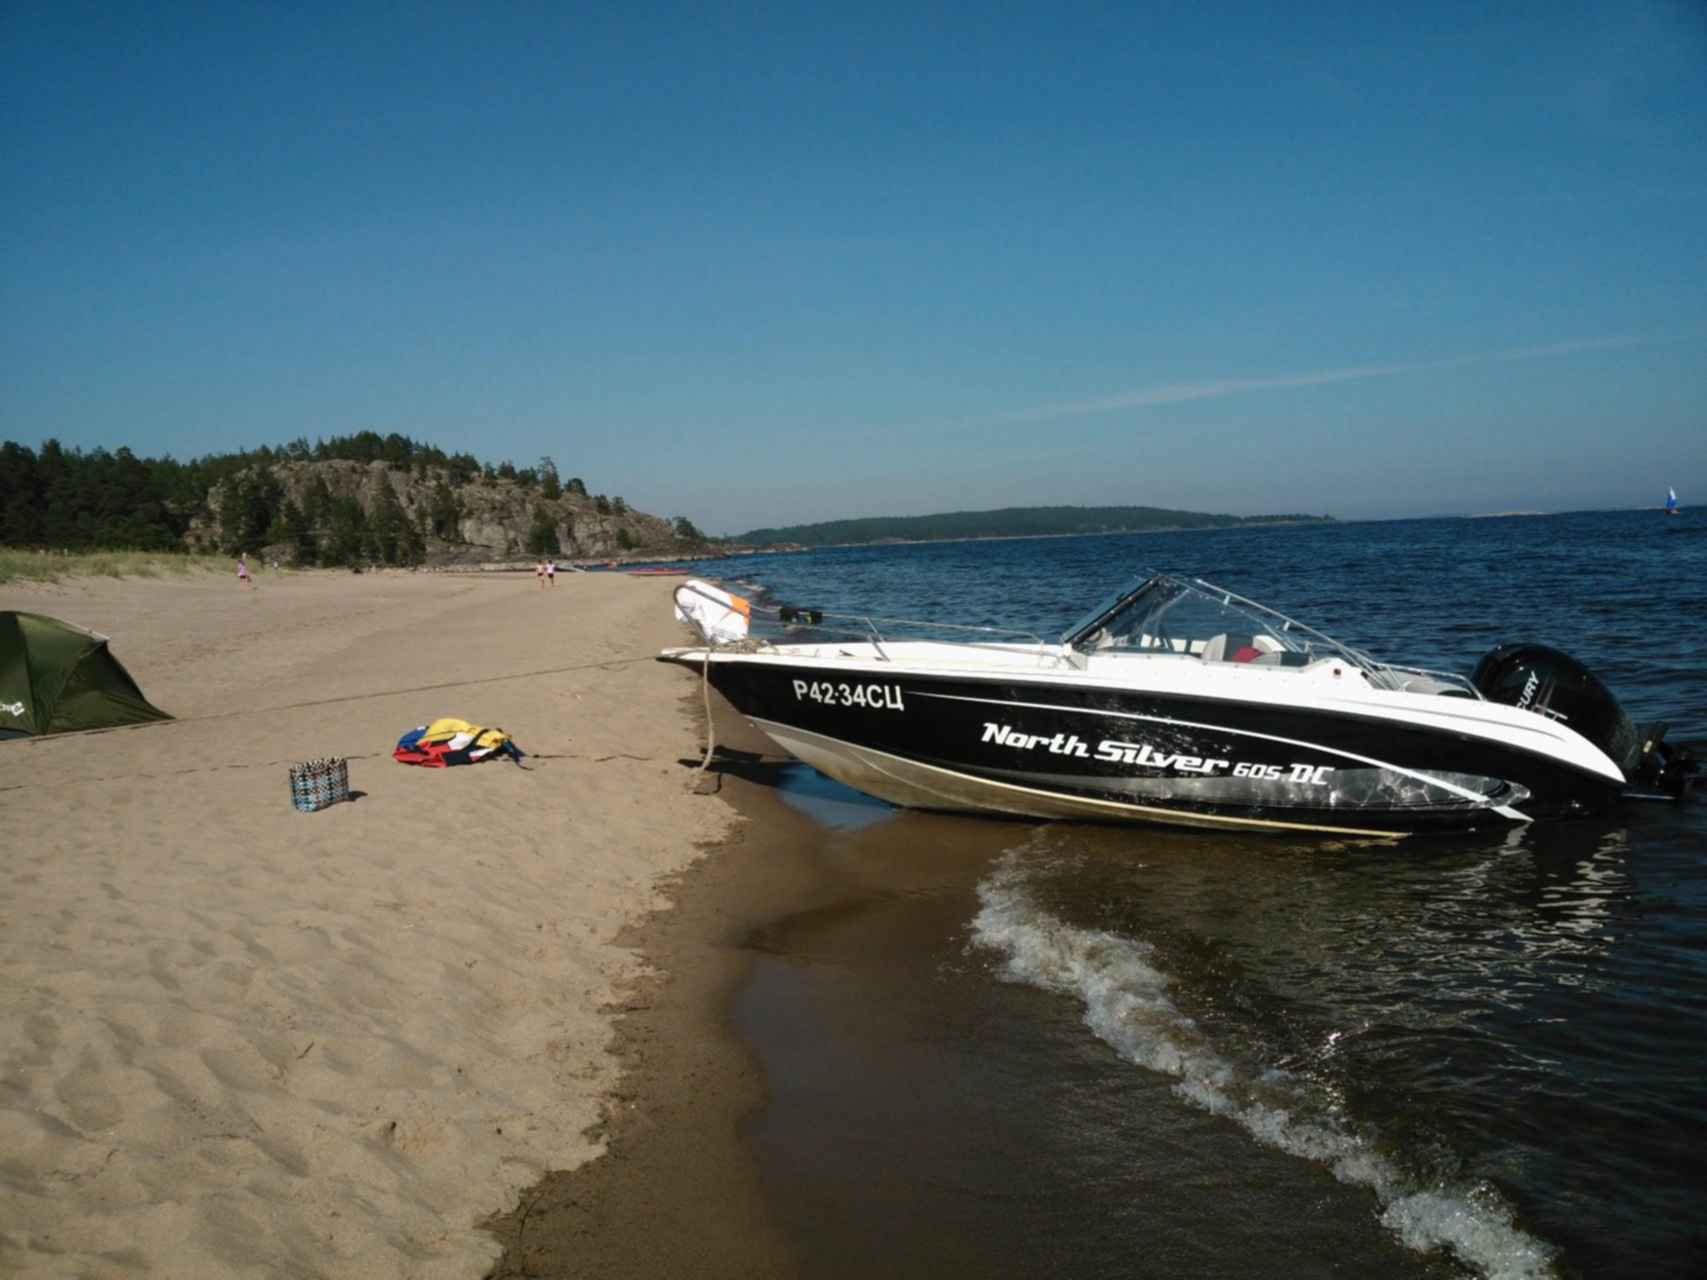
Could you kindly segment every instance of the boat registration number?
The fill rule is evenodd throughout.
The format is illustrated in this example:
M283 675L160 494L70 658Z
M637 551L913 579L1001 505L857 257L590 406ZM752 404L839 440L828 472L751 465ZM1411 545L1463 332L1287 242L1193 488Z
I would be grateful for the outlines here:
M901 711L905 709L901 687L889 684L809 681L796 679L792 683L797 701L811 700L822 704Z

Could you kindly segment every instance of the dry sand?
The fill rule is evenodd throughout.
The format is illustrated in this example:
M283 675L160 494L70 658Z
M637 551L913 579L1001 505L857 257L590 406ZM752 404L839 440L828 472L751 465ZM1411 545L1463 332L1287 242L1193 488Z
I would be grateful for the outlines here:
M683 703L692 680L648 660L682 635L669 613L670 580L569 573L542 591L530 576L263 574L251 590L222 577L0 586L0 607L53 614L113 636L113 650L172 723L0 744L0 1272L32 1276L474 1277L493 1266L499 1245L476 1224L509 1208L547 1169L570 1169L598 1155L601 1106L618 1081L611 1022L645 972L625 928L666 905L670 881L731 830L735 813L722 799L688 793L700 738ZM507 729L530 758L439 771L400 766L388 754L405 729L445 714ZM287 764L327 754L348 756L355 801L305 815L288 803Z

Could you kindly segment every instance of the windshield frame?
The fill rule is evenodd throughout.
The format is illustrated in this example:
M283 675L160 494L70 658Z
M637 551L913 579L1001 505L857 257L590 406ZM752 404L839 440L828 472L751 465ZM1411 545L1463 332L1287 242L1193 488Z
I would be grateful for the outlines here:
M1236 614L1290 652L1322 657L1332 654L1373 675L1382 665L1367 655L1281 613L1205 580L1152 571L1133 585L1119 592L1062 635L1061 644L1087 655L1097 647L1097 636L1121 619L1139 610L1145 618L1159 619L1183 598L1196 597Z

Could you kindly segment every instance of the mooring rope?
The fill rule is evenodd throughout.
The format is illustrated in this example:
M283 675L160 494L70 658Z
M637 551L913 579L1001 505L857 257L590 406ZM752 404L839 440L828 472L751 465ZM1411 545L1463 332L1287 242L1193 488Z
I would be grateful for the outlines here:
M641 662L654 661L656 655L649 652L640 656L614 658L553 668L304 701L269 707L220 712L13 739L12 745L34 745L64 739L119 731L201 723L236 717L266 715L286 711L443 690L511 680L582 671L611 670ZM147 779L287 765L295 761L248 759L221 764L179 769L124 772L77 779L77 783L99 783L132 779ZM708 661L702 665L702 701L706 714L707 747L689 785L691 790L700 786L716 751L715 726L709 701ZM566 750L550 752L530 751L525 754L532 761L568 759L600 764L619 759L650 763L660 757L618 753L586 755ZM338 754L338 758L351 761L391 758L391 750ZM32 782L0 787L0 793L30 789L36 784Z
M641 656L614 658L559 667L364 693L301 701L262 708L250 708L118 725L32 736L14 740L32 746L53 741L89 735L172 725L184 725L245 716L274 714L280 712L399 696L580 671L613 670L623 666L655 660L655 655L650 653Z
M709 696L710 647L708 643L705 659L702 663L702 697L706 723L707 743L705 755L699 767L695 781L690 785L694 788L698 786L710 764L715 747L715 729Z
M657 660L655 652L634 656L622 656L555 667L363 693L304 700L269 707L241 709L26 737L15 741L32 746L60 739L169 725L185 725L380 699L584 671L612 671L628 665ZM717 746L709 683L710 657L715 645L705 637L706 655L701 668L701 688L707 738L704 755L688 788L707 794L703 784ZM149 778L264 767L293 762L244 760L239 762L174 770L112 774L77 781L104 782L135 778ZM529 753L531 760L583 759L597 764L620 758L648 762L655 758L622 753L586 757L573 752ZM364 760L390 757L390 751L340 754L343 760ZM0 787L0 792L23 790L35 784L28 783Z

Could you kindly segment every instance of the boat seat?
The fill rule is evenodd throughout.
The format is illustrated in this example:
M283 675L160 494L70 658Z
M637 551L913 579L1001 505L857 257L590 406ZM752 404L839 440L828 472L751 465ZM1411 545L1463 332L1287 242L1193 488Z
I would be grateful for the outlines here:
M1202 661L1209 662L1227 661L1232 662L1251 662L1261 657L1267 651L1265 646L1259 645L1259 637L1249 634L1220 633L1209 640L1202 649L1200 656Z
M1397 685L1398 691L1405 692L1449 696L1468 696L1462 686L1435 678L1423 673L1403 673Z
M1282 649L1264 653L1253 661L1253 665L1292 667L1305 667L1312 661L1310 655Z

